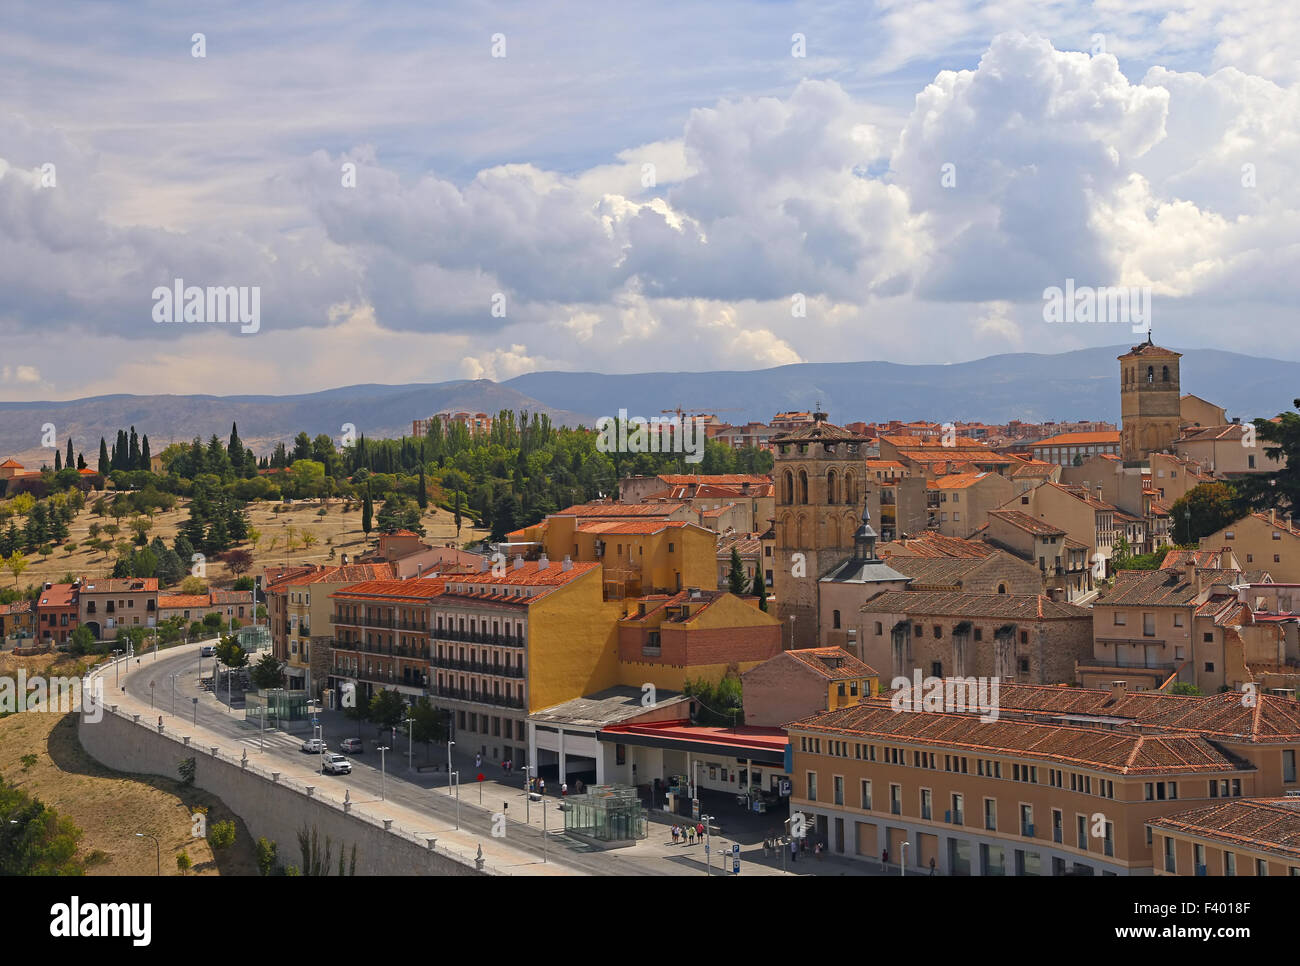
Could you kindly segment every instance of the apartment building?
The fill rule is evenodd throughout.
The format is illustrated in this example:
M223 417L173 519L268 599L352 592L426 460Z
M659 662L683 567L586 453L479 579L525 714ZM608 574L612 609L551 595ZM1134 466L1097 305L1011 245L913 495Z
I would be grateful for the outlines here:
M674 595L655 595L639 598L627 615L618 621L618 654L622 684L654 684L654 688L682 692L687 682L699 679L718 681L730 670L745 672L781 652L783 628L775 615L759 609L753 599L746 600L721 590L690 589Z
M1191 432L1176 441L1172 448L1178 456L1201 467L1210 474L1220 479L1228 479L1260 473L1274 472L1286 466L1285 456L1275 460L1265 453L1266 442L1256 439L1254 429L1235 422L1227 425L1213 426Z
M1292 518L1271 510L1267 513L1252 513L1201 539L1199 544L1203 548L1231 547L1244 570L1259 568L1266 569L1275 581L1286 583L1300 583L1300 528L1293 526Z
M1050 482L1046 482L1011 499L1001 509L1018 511L1045 521L1053 527L1063 530L1069 539L1088 548L1088 557L1096 568L1098 554L1105 563L1111 558L1115 541L1119 534L1115 519L1116 507L1097 496L1095 492Z
M107 640L113 638L119 628L151 628L157 625L159 588L157 578L95 578L82 576L77 591L78 623L90 629L96 640Z
M490 433L494 421L492 417L485 413L473 413L462 411L448 411L438 413L425 419L417 419L412 421L412 435L417 437L426 436L435 419L439 420L444 433L450 425L461 425L472 435Z
M1150 874L1163 852L1153 833L1169 818L1192 807L1280 794L1295 786L1295 754L1300 744L1300 704L1264 695L1256 708L1244 708L1238 694L1186 697L1124 691L1011 685L1002 687L996 721L963 711L894 711L886 695L850 708L820 713L790 724L794 787L791 809L810 817L814 835L837 853L876 861L886 849L893 864L902 856L911 868L927 869L932 858L940 873L956 875L1098 875Z
M986 556L913 556L893 555L888 558L889 566L911 579L906 589L916 591L948 591L975 594L1007 593L1017 595L1036 595L1044 592L1044 578L1038 567L1001 549L990 547Z
M1171 679L1193 684L1206 694L1226 686L1237 687L1249 680L1237 627L1250 616L1241 614L1241 604L1235 585L1243 579L1240 571L1203 569L1189 559L1183 567L1148 571L1118 571L1113 584L1092 605L1094 648L1091 658L1079 662L1077 681L1084 686L1096 686L1123 679L1137 690L1158 689Z
M879 678L875 670L841 647L787 650L741 674L746 725L762 727L778 727L814 714L851 706L880 692Z
M916 668L931 676L979 676L1017 682L1054 683L1074 681L1076 663L1092 654L1092 615L1088 609L1039 595L977 594L913 591L888 591L871 598L860 609L864 629L860 657L888 679L911 676Z
M1070 538L1064 529L1022 511L1001 509L990 511L984 537L985 541L1010 553L1037 568L1043 587L1049 595L1073 602L1087 597L1095 590L1088 546Z
M1097 432L1073 432L1054 435L1030 444L1028 448L1034 459L1064 467L1072 465L1077 458L1081 460L1103 454L1120 454L1120 433L1116 431Z
M351 564L339 566L315 566L268 570L264 577L264 588L274 656L283 663L289 688L319 693L324 685L330 662L330 648L334 635L332 594L345 587L369 581L388 581L400 579L398 568L394 564L386 562L375 564Z
M1002 506L1016 494L1016 486L1008 477L988 472L947 474L927 483L927 505L931 525L944 535L968 539L987 522L989 511Z
M1300 797L1233 799L1156 818L1147 823L1153 842L1154 874L1165 876L1300 876Z

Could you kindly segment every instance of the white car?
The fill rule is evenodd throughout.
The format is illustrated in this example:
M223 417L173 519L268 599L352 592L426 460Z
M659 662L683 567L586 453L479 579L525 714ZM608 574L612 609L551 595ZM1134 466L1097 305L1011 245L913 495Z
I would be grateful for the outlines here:
M326 750L325 742L319 738L313 738L302 741L301 751L305 753L319 754Z
M323 771L332 774L347 774L351 772L352 766L349 760L343 756L338 754L329 754L324 756L323 765Z

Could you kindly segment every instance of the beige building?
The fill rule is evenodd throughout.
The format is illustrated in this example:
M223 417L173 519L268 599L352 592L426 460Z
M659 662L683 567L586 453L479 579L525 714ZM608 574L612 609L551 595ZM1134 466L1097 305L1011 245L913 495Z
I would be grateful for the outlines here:
M1247 427L1237 423L1204 428L1184 436L1172 446L1179 456L1204 468L1206 472L1221 479L1276 471L1286 466L1285 456L1275 461L1265 453L1266 442L1256 439L1253 426Z
M1069 537L1063 529L1018 510L995 510L990 512L984 538L988 543L1006 550L1037 568L1044 588L1050 595L1072 603L1090 596L1094 589L1089 549L1086 545Z
M1179 400L1181 424L1185 427L1202 428L1207 427L1222 426L1229 422L1224 408L1216 405L1193 394L1184 394Z
M379 563L305 568L299 567L268 571L263 577L274 656L284 664L288 687L318 693L325 679L313 671L313 651L319 649L317 665L328 664L330 642L333 636L332 616L335 608L330 595L349 585L366 581L395 579L399 576L393 563Z
M172 594L160 594L158 598L158 620L166 620L178 617L188 623L201 620L209 614L214 613L220 615L228 624L232 620L239 621L241 625L252 620L254 616L254 591L235 591L209 590L208 593L196 595Z
M904 858L909 869L952 875L1150 875L1163 852L1148 827L1193 808L1296 789L1295 754L1300 745L1295 702L1262 695L1257 708L1245 708L1236 694L1188 697L1124 691L1011 685L1000 689L1000 717L992 722L965 711L895 712L886 695L853 707L813 715L788 726L793 755L791 811L809 817L810 834L833 853L875 862L885 853L892 866Z
M1250 680L1238 627L1250 614L1243 615L1236 586L1243 579L1240 571L1201 569L1192 558L1183 566L1151 571L1118 571L1114 583L1092 605L1094 649L1090 658L1079 661L1077 682L1086 687L1106 686L1113 681L1126 681L1133 690L1157 690L1175 681L1193 684L1204 693L1216 692L1225 685L1235 688Z
M1146 824L1152 838L1155 874L1169 876L1300 876L1300 798L1231 799L1153 819Z
M1300 583L1300 530L1295 527L1290 517L1270 511L1266 513L1253 513L1201 539L1199 544L1203 548L1231 547L1244 570L1262 569L1267 571L1275 581L1283 583Z
M989 511L1002 506L1013 497L1017 490L1011 479L996 473L978 472L945 475L929 482L927 486L927 494L931 523L943 535L964 538L970 537L987 522Z
M1094 576L1112 555L1114 542L1119 534L1115 518L1115 506L1082 487L1074 487L1048 482L1015 497L1000 509L1015 510L1045 521L1055 528L1064 530L1069 539L1088 548L1090 561L1094 568Z
M111 640L120 628L155 627L158 620L158 582L156 578L92 578L83 575L80 581L78 597L78 622L91 630L97 640Z

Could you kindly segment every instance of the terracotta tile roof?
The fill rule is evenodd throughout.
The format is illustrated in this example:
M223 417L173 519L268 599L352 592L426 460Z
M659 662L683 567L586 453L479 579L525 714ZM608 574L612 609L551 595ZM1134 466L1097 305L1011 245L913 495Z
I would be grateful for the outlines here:
M1181 443L1226 440L1240 440L1246 436L1246 427L1242 424L1228 424L1221 426L1203 428L1196 432L1185 435L1177 442Z
M1074 604L1056 601L1044 595L976 594L940 591L887 591L874 596L862 605L862 613L899 613L915 616L974 617L1007 620L1027 620L1092 619L1090 610Z
M647 603L646 614L632 613L622 620L627 623L641 623L667 608L688 605L689 614L687 618L676 617L666 619L673 623L688 623L695 620L700 614L724 595L728 591L714 590L700 590L693 596L688 589L670 595L657 595L639 598L639 602Z
M559 511L551 516L575 516L583 518L622 517L638 517L667 516L688 505L680 502L670 502L668 503L649 503L633 504L611 503L593 503L574 505Z
M1138 729L1205 734L1218 738L1252 742L1300 742L1300 703L1277 695L1259 694L1254 707L1246 707L1239 692L1227 692L1203 696L1172 695L1156 691L1129 691L1114 695L1109 690L1014 684L1002 684L999 695L1000 710L1065 720L1062 716L1095 717L1113 721L1121 718Z
M747 482L753 486L772 483L772 476L763 474L715 474L695 476L687 474L659 474L658 478L670 486L681 486L690 484L711 485L738 488Z
M968 488L986 477L998 475L985 472L975 472L973 473L961 473L942 476L928 483L929 488L941 490L955 490Z
M337 583L352 584L366 581L395 580L399 578L399 567L393 563L352 564L319 568L308 572L289 576L273 585L275 589L290 586L299 586L323 583Z
M41 596L38 600L38 606L58 607L75 606L78 602L78 588L73 584L53 584L50 588L42 590Z
M759 554L761 550L761 542L758 534L748 533L723 534L718 540L716 555L719 559L730 558L730 550L734 547L742 557Z
M8 615L12 616L31 612L32 602L26 598L9 604L0 604L0 615Z
M161 609L204 608L210 606L210 598L208 594L189 595L178 594L176 595L159 595L157 607Z
M1019 510L989 510L988 515L1028 533L1041 536L1064 535L1066 531L1043 520Z
M823 441L832 442L865 443L868 438L825 421L816 421L812 423L784 432L773 438L773 444Z
M932 531L926 531L915 536L879 545L878 551L882 557L922 556L937 557L988 557L995 553L996 549L980 541L946 536Z
M1279 854L1292 858L1300 858L1300 798L1270 798L1266 799L1231 799L1149 820L1145 823L1154 829L1183 833L1212 840L1249 851L1262 851Z
M1197 568L1220 569L1225 555L1231 552L1226 550L1201 550L1173 549L1165 557L1159 569L1164 570L1184 568L1189 561L1194 561Z
M436 582L445 583L444 595L462 598L524 605L593 571L602 570L602 564L594 562L572 562L568 571L561 562L547 561L546 567L540 567L541 561L524 561L519 568L511 561L504 574L496 577L491 571L461 576L448 577ZM515 587L527 587L533 590L531 596L519 596L512 593Z
M579 523L575 528L577 532L590 533L605 535L649 535L661 532L667 529L679 529L689 527L704 529L686 521L644 520L623 522L613 521L591 521Z
M796 649L783 652L787 656L799 662L829 681L843 680L878 676L876 671L841 647L823 647L819 648Z
M1110 606L1122 606L1183 607L1192 605L1200 595L1214 583L1232 583L1240 577L1239 571L1202 569L1198 571L1202 577L1202 590L1198 591L1195 580L1180 569L1151 571L1121 570L1116 573L1115 584L1095 603Z
M1190 735L1151 735L1134 731L1015 720L1002 717L995 721L982 722L977 714L933 712L900 713L893 710L887 701L869 701L857 706L819 713L786 726L791 734L804 732L844 734L982 753L1012 755L1046 762L1088 767L1124 775L1233 772L1248 769L1203 737Z
M23 465L12 458L8 458L2 463L0 463L0 468L9 468L24 469Z
M953 587L957 586L973 572L985 566L989 558L983 557L892 556L888 558L890 566L902 574L913 578L912 592L926 585L932 586Z
M430 578L418 580L400 580L390 579L368 580L340 588L329 595L331 598L355 600L377 600L397 602L410 601L423 601L443 595L446 580Z

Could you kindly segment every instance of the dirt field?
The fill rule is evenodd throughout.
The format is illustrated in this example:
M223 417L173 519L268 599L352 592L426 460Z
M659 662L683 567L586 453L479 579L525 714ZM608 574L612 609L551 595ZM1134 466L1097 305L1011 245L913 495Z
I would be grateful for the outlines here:
M254 554L254 569L284 563L338 563L343 552L353 556L368 547L362 530L360 503L345 513L343 501L335 500L324 508L316 501L303 501L292 504L256 502L247 507L251 526L261 534L256 548L248 543L238 545ZM116 555L80 549L93 522L103 526L117 522L111 516L97 517L88 510L83 510L70 525L69 541L79 545L71 555L61 546L46 559L37 554L26 555L29 565L19 579L19 586L58 580L67 572L103 578L110 576ZM459 546L485 537L488 532L463 525L458 540L452 512L431 507L422 519L426 532L425 541L435 545L454 542ZM159 536L170 546L179 528L190 516L184 500L172 511L155 515L148 539ZM235 579L221 564L208 567L208 577L215 586L227 585ZM129 518L124 517L119 525L121 531L113 540L130 539ZM303 547L303 533L311 534L316 540L312 547ZM12 586L13 577L6 571L0 571L0 579ZM294 549L288 549L290 530L294 531ZM324 516L317 515L321 509L327 510Z
M188 875L259 875L248 830L217 797L194 788L184 788L176 780L155 776L129 776L107 769L84 752L77 738L76 714L30 713L14 713L0 720L0 775L58 811L83 831L80 854L84 857L98 853L87 874L155 876L159 861L153 839L135 837L138 831L157 836L161 849L161 874L179 876L175 858L185 850L194 864ZM191 836L191 809L206 805L209 824L233 818L236 824L236 843L215 856L205 839ZM20 663L31 674L77 674L84 668L64 658L56 665L52 656L20 658L0 653L0 675L14 675ZM36 763L25 768L21 759L30 754L36 755Z

